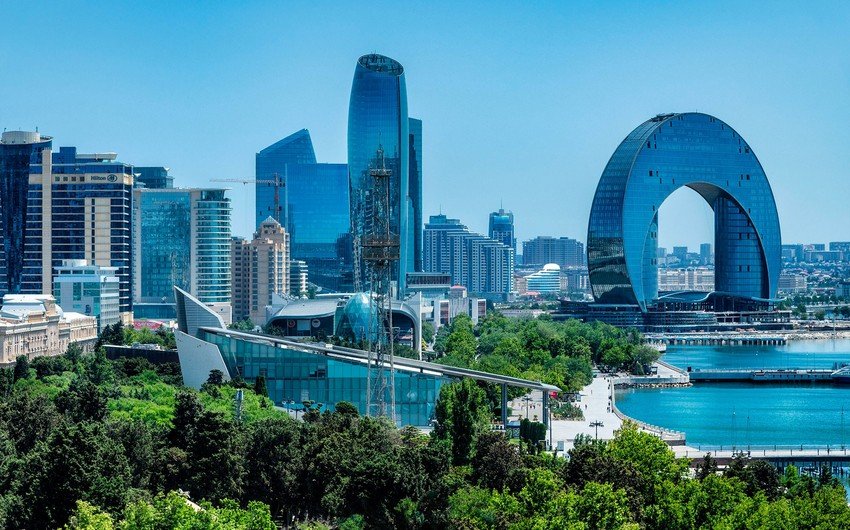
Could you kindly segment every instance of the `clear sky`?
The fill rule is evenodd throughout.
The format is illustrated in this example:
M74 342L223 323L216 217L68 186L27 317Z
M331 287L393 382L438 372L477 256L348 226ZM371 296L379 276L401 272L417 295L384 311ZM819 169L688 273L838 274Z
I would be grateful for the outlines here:
M309 128L320 162L345 162L348 97L356 59L364 53L380 52L405 65L410 115L423 119L424 217L441 211L485 232L488 213L501 205L515 213L518 240L546 234L586 239L587 217L598 178L615 147L636 125L659 112L705 111L729 123L749 142L765 168L778 202L784 243L850 239L850 2L515 2L102 2L0 2L0 128L38 128L55 137L54 146L75 145L85 151L118 151L120 160L137 165L167 165L179 186L206 186L211 178L252 178L256 151L301 128ZM710 209L693 191L681 189L661 207L660 246L685 243L692 247L713 237ZM253 230L253 195L249 186L234 188L234 234L247 235Z

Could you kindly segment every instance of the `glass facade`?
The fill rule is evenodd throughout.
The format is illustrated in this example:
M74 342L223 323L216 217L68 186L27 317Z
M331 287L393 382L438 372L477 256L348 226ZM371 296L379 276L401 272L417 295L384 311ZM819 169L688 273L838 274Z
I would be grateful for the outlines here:
M696 191L710 204L715 213L715 244L716 290L743 297L773 298L776 293L780 268L780 227L773 194L763 169L751 148L736 131L715 117L698 113L659 115L640 125L626 137L609 160L598 185L591 210L588 232L588 269L594 297L598 303L638 305L643 311L658 298L657 269L658 210L666 198L678 188L686 186Z
M491 212L489 218L488 234L490 238L499 241L505 245L511 247L516 254L516 240L514 234L514 217L512 212L506 212L501 208L496 212Z
M137 245L136 259L139 264L136 271L137 285L134 301L142 303L174 303L173 286L177 286L186 291L190 291L192 238L191 237L191 193L185 189L166 192L157 192L137 191L135 214Z
M409 190L410 206L409 215L413 233L414 272L423 272L423 220L422 197L422 121L414 118L409 118Z
M134 215L135 227L135 270L134 299L139 305L136 318L174 318L174 286L189 292L205 303L230 303L231 275L230 250L231 230L231 204L223 189L192 189L169 188L154 189L136 188L135 193Z
M49 137L42 137L36 133L20 133L16 131L3 134L0 144L0 295L8 293L20 293L25 260L25 241L31 236L41 239L41 233L33 234L25 229L30 205L29 194L29 178L31 165L41 165L43 150L52 150L52 143ZM16 133L27 137L16 138Z
M162 167L146 167L134 166L135 182L138 185L142 185L149 189L173 188L173 177L168 172L170 168Z
M317 164L309 133L305 128L264 149L256 155L256 176L258 180L274 180L276 174L286 181L285 186L280 192L282 223L290 234L291 259L306 261L310 274L309 280L325 290L334 291L349 291L353 288L352 243L350 232L350 212L347 165L343 164ZM258 227L268 216L274 217L274 185L257 183L256 188L256 219Z
M119 301L121 314L129 314L132 310L132 259L131 226L133 178L132 166L116 161L114 154L78 154L76 147L61 147L58 153L52 153L51 167L33 164L30 168L31 175L51 174L49 180L38 177L39 185L33 177L28 188L24 253L24 265L21 280L21 292L28 293L52 292L52 273L66 260L86 260L91 264L116 267L119 280ZM44 232L49 232L49 249L42 244ZM45 188L44 182L49 182L49 190Z
M400 295L404 293L406 274L415 270L415 231L410 221L415 218L409 211L414 200L410 197L409 158L411 145L404 70L401 64L390 58L377 54L363 55L356 64L350 99L348 129L348 163L351 203L352 230L356 246L372 231L368 213L371 201L369 192L373 182L368 170L373 167L378 149L383 148L385 168L391 171L389 191L390 195L389 226L391 232L399 237L400 259L390 278L398 285ZM359 268L361 280L367 278L363 262L354 264Z
M279 406L293 400L299 409L303 401L311 400L331 409L340 401L352 402L362 414L366 414L367 386L367 368L365 363L339 359L289 348L260 339L256 342L247 339L201 330L198 335L201 340L217 345L231 374L240 374L248 383L261 375L265 377L270 398ZM448 377L407 369L397 369L395 375L395 392L396 412L401 425L428 426L434 414L434 407L442 385L452 381Z

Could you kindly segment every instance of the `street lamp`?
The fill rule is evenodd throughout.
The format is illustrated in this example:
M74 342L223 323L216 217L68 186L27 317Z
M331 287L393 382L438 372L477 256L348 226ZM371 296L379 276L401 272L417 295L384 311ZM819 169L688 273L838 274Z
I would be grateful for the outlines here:
M598 440L598 428L600 427L604 427L603 421L597 420L590 423L590 426L595 428L595 439Z

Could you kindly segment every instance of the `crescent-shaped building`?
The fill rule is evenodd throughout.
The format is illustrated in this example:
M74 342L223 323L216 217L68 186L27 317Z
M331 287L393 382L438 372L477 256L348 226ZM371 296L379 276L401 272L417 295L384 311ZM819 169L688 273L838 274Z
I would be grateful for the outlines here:
M638 306L644 314L659 302L658 279L657 243L658 231L658 211L665 199L678 189L686 185L701 195L715 212L715 297L769 302L776 295L781 263L780 225L773 194L764 170L749 144L729 125L710 115L698 113L660 114L635 128L620 144L606 165L595 193L588 226L587 253L589 276L594 298L598 304Z

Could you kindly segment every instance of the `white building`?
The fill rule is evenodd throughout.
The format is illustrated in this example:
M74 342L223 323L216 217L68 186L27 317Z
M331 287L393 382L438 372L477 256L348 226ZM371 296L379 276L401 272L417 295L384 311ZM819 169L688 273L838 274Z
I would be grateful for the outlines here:
M77 343L85 350L91 350L98 337L97 318L74 312L64 312L51 295L32 295L8 294L3 297L2 307L0 307L0 365L8 365L15 362L17 357L23 355L30 359L40 356L48 356L59 355L65 352L71 343Z
M543 269L526 277L527 290L539 293L555 293L561 290L560 278L561 274L560 265L553 263L544 265Z
M714 290L715 278L713 269L702 267L691 267L687 268L658 268L658 291L687 291L710 292Z
M119 280L116 267L108 267L96 265L88 265L87 260L63 260L62 266L57 268L54 277L54 297L59 306L68 310L97 318L99 331L103 331L104 327L117 323L120 319Z

